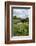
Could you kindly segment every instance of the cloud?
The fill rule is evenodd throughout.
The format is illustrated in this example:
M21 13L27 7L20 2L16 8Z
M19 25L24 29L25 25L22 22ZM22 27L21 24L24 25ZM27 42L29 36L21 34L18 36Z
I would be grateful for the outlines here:
M16 14L17 17L24 18L28 17L29 14L31 14L31 10L29 9L30 10L24 9L13 9L13 16L15 16Z

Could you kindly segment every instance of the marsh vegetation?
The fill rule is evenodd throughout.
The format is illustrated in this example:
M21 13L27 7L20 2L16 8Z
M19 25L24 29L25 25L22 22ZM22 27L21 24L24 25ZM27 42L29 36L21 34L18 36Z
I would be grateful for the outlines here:
M17 16L13 16L13 36L25 36L29 35L29 18L28 17L24 19L20 18L17 18Z

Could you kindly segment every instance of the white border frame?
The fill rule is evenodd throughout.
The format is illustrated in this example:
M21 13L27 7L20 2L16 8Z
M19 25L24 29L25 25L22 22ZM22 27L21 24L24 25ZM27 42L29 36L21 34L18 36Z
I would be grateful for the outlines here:
M22 5L10 5L10 40L32 40L32 6ZM29 17L29 21L30 19L29 24L29 36L15 36L11 37L11 7L31 7L31 15Z

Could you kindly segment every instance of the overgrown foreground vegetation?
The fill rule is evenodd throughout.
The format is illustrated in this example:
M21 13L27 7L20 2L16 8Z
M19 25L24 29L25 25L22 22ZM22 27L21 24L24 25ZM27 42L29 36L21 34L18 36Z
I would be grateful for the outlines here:
M13 18L13 36L25 36L29 35L29 21L28 17L25 19L17 18L15 15Z

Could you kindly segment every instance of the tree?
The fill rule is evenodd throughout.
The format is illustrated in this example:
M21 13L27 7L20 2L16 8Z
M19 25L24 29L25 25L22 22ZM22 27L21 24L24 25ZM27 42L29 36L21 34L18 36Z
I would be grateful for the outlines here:
M18 17L14 16L13 15L13 19L16 19Z
M29 22L29 18L27 16L26 21Z
M28 17L25 19L20 19L22 23L27 22L29 22L29 18Z

